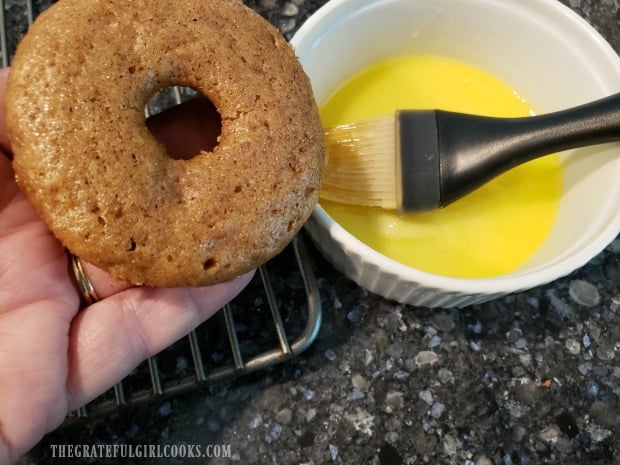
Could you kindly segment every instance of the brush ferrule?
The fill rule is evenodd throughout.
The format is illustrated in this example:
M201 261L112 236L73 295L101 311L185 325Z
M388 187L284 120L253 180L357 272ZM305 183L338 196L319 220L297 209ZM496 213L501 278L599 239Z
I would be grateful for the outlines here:
M398 111L396 115L396 153L397 199L399 211L404 212L431 210L439 207L441 203L440 174L440 166L436 112L432 110L417 111Z

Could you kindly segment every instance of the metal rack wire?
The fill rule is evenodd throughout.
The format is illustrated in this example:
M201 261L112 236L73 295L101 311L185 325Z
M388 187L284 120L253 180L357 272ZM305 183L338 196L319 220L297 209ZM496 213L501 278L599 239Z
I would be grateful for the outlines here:
M321 324L321 301L310 258L302 236L297 236L285 251L287 263L293 263L301 278L305 300L291 318L296 320L296 334L292 335L288 332L279 302L279 297L272 280L275 275L270 270L271 262L260 267L253 281L243 295L224 307L216 316L158 355L147 360L131 375L117 384L111 390L80 409L67 418L67 422L86 417L110 413L120 408L144 403L165 397L173 396L264 369L290 359L306 350L316 338ZM53 0L0 0L0 43L2 66L8 66L17 44L37 15L51 4ZM269 310L261 314L261 327L271 327L272 331L260 331L250 343L240 341L239 315L235 315L234 307L244 309L244 304L236 304L237 300L246 302L254 300L264 300ZM145 110L146 116L172 104L179 103L193 93L183 88L170 88L161 93ZM172 375L162 373L161 361L170 351L177 360L192 360L181 372L177 371ZM220 340L216 349L209 342L209 328L218 325L218 317L225 330L226 343ZM221 355L223 344L228 346L229 358ZM219 363L207 363L208 357L218 359ZM268 337L267 333L275 334L274 338ZM246 305L245 311L254 311ZM256 338L263 339L258 344Z
M205 360L205 338L200 333L201 327L189 333L185 341L189 349L184 351L191 356L191 366L186 376L173 376L166 380L162 375L157 356L148 359L136 376L145 379L147 373L149 381L147 386L136 388L130 380L123 380L113 387L110 393L99 398L75 412L67 421L85 417L110 413L121 407L136 405L206 387L250 373L262 370L295 357L307 349L316 338L321 325L322 313L319 291L303 236L298 235L290 245L288 252L294 255L295 264L302 279L306 302L305 308L295 312L295 318L305 318L305 323L301 332L293 337L288 333L272 281L272 274L269 270L270 263L259 267L255 280L260 283L269 311L265 313L264 323L271 325L277 337L277 342L265 341L270 347L244 355L238 336L238 330L232 304L225 305L218 316L223 319L231 355L225 363L209 368ZM248 291L258 296L259 291L255 288ZM211 324L210 320L202 325L207 326ZM185 350L177 347L177 351Z

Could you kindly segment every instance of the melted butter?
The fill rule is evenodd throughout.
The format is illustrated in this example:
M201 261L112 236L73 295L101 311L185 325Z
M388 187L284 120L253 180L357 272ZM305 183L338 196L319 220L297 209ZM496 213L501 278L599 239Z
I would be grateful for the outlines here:
M522 165L503 174L467 196L440 210L400 216L394 212L375 208L348 206L322 201L321 205L337 222L363 242L385 255L412 267L440 275L465 278L477 278L497 276L513 271L529 259L549 235L555 221L563 187L561 164L557 155L550 155ZM348 80L321 106L321 118L325 127L394 113L398 109L440 109L493 116L525 116L535 114L528 103L510 86L485 71L462 62L438 56L404 56L376 63Z

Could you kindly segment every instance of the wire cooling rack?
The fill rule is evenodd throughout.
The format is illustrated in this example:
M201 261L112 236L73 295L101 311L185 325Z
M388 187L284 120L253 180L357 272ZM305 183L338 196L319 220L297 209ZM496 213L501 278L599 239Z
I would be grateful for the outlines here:
M156 356L150 358L108 392L72 414L66 421L70 422L80 418L110 413L121 407L136 405L163 398L177 395L200 388L206 388L220 382L264 369L290 359L306 350L315 339L320 328L322 315L320 297L310 258L303 237L299 234L281 255L259 268L255 278L245 291L211 319L179 341ZM279 300L281 295L287 295L284 309ZM293 283L281 283L292 278Z
M173 396L264 369L290 359L306 350L316 338L321 324L321 301L310 258L303 237L299 234L280 255L259 268L254 279L242 293L213 317L181 340L145 362L110 390L69 416L67 422L82 418L110 413L122 407L141 404L165 397ZM18 43L36 17L55 1L49 0L0 0L0 43L2 66L8 66ZM146 117L194 95L191 89L175 87L166 89L156 96L145 110Z

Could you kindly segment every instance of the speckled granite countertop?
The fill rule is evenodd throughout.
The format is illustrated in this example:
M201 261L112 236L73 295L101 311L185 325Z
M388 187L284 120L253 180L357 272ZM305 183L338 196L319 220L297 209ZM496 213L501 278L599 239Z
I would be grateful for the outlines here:
M345 464L397 465L418 463L478 465L581 464L620 464L620 238L578 272L546 286L462 310L432 310L399 305L366 292L339 274L312 249L323 309L323 323L316 342L299 357L275 367L205 389L71 424L51 433L23 459L22 463L147 463L275 464L294 465ZM50 444L193 444L227 446L231 457L207 459L89 460L50 459ZM248 2L290 38L295 30L323 1L317 0L252 0ZM620 51L620 5L618 0L563 0L587 19ZM282 306L292 305L300 291L298 272L276 268L272 277L285 295ZM182 369L186 360L179 356L176 369ZM258 298L251 303L255 310L263 304ZM5 1L8 9L20 1Z

